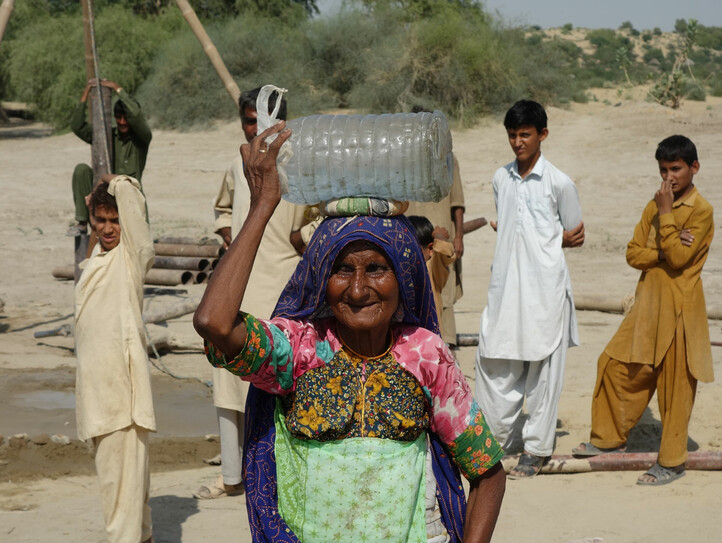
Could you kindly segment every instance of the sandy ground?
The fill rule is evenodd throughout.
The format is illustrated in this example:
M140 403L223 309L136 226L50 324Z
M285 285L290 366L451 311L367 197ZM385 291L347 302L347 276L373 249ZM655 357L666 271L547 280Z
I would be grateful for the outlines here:
M0 292L5 307L0 319L0 433L6 438L0 448L0 541L103 541L103 524L91 454L82 443L11 446L6 437L15 434L64 434L74 438L72 337L33 338L33 333L72 321L72 284L52 279L51 269L72 262L72 241L63 235L72 217L69 176L75 163L89 160L89 148L71 134L50 137L36 125L0 129L0 255L5 266ZM722 167L722 100L709 98L706 103L686 102L680 111L669 110L614 91L598 91L598 102L550 110L550 136L543 146L547 157L576 181L581 197L588 241L583 248L566 252L576 295L595 295L614 302L633 292L639 273L625 265L624 250L642 210L660 184L653 155L656 143L668 134L683 133L697 142L702 167L696 184L714 207L722 210L722 184L714 181ZM636 487L637 472L615 472L540 476L530 481L509 481L494 541L603 542L719 541L718 515L722 504L722 472L695 472L665 488ZM175 381L154 369L154 390L160 430L152 445L152 501L156 542L208 541L214 538L249 541L243 497L206 501L193 500L191 492L214 478L219 471L200 462L217 451L218 444L203 437L218 432L207 387L197 381L210 379L210 367L196 350L165 354L161 362L174 373L198 380ZM227 123L205 132L183 133L155 131L144 180L154 234L201 237L210 233L212 218L211 202L225 168L237 151L241 136L238 123ZM591 395L598 356L620 322L620 315L591 311L578 312L582 345L570 351L559 414L557 454L569 454L572 447L588 437ZM488 118L471 130L454 132L455 149L461 165L467 200L467 217L495 218L490 182L494 170L512 159L499 118ZM487 227L466 237L464 296L457 305L458 332L476 334L485 299L496 235ZM722 451L722 388L718 382L700 385L690 427L689 450ZM661 429L655 400L630 439L630 447L639 451L655 451ZM722 254L714 243L703 275L708 305L718 309L722 300ZM197 345L187 316L150 332L168 331ZM473 382L474 348L458 351L464 373ZM721 321L709 321L712 341L722 341ZM716 373L722 369L722 348L713 347ZM169 297L155 296L147 304L164 304Z

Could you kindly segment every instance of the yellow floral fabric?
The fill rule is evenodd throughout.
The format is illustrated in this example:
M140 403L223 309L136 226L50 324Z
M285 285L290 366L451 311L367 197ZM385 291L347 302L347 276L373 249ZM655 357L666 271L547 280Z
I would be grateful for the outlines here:
M307 371L297 379L295 391L282 397L288 431L296 438L330 441L355 437L371 437L391 439L402 441L415 441L429 425L429 417L423 390L414 377L400 366L390 353L380 359L365 361L343 350L335 353L327 364Z

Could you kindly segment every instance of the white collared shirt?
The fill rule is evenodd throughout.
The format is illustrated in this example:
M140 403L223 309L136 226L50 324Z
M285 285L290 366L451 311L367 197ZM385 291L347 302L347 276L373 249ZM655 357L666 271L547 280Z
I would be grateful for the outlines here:
M569 346L579 345L577 325L572 296L571 283L562 248L562 235L564 230L571 230L581 222L581 208L576 187L570 178L551 164L541 155L530 173L522 180L515 161L497 170L492 181L498 218L497 241L488 293L487 306L482 313L479 343L479 352L482 357L532 361L543 360L559 347L564 326L570 326ZM563 322L563 308L568 297L571 304L570 322Z

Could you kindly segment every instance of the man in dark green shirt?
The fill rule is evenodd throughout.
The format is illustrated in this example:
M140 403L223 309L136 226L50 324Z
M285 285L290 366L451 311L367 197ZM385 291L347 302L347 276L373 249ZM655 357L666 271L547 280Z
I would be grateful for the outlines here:
M135 177L142 184L142 176L152 135L151 131L142 113L139 103L116 83L102 78L100 84L109 88L118 95L114 107L114 113L116 124L112 132L113 169L111 173ZM84 197L92 192L93 185L93 172L91 167L86 164L77 164L73 173L72 188L75 205L75 219L78 223L69 229L68 236L75 236L87 232L88 212ZM92 126L87 120L87 100L90 90L97 85L97 80L93 79L87 84L80 101L75 109L71 118L71 127L74 133L85 142L92 143Z

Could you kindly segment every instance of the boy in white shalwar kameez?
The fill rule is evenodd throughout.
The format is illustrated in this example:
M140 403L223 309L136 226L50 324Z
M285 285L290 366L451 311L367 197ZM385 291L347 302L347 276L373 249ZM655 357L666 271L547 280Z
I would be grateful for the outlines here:
M506 451L517 448L520 438L525 448L518 465L509 473L512 478L535 476L554 448L558 401L563 383L566 349L579 343L570 279L562 247L580 247L585 239L577 190L571 179L548 162L541 153L541 143L548 134L546 113L540 104L526 99L518 102L507 112L504 123L516 160L496 171L492 181L499 223L491 223L498 233L486 307L482 313L476 367L476 397L495 436ZM521 429L519 423L525 397L529 416Z
M135 543L152 541L149 494L148 436L156 427L151 391L150 375L142 313L144 279L154 260L153 242L146 219L145 200L137 180L127 176L107 175L87 198L92 228L96 231L99 240L92 257L81 264L83 270L75 289L75 336L77 363L76 392L77 434L80 440L92 439L96 450L95 462L101 488L101 495L107 535L110 543Z

